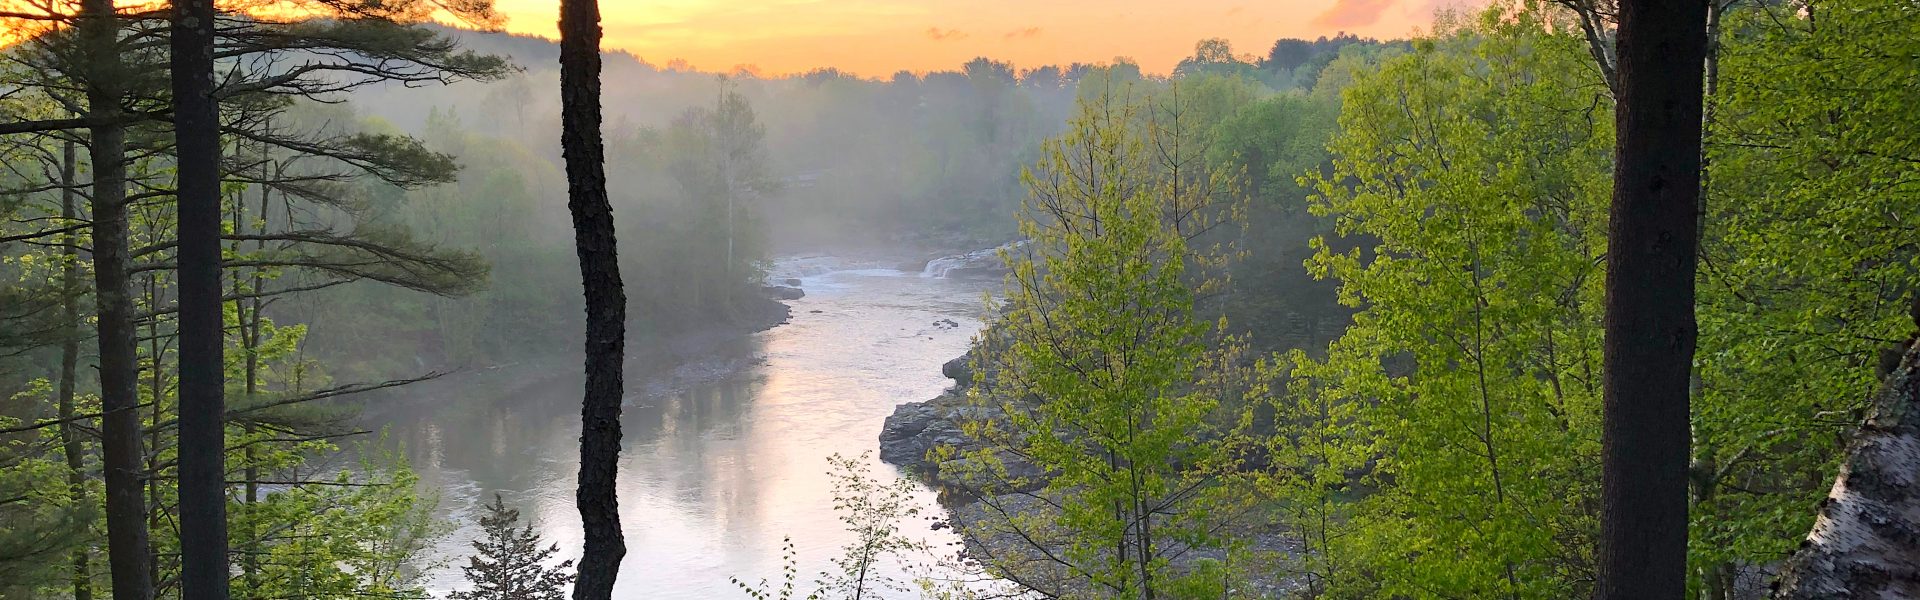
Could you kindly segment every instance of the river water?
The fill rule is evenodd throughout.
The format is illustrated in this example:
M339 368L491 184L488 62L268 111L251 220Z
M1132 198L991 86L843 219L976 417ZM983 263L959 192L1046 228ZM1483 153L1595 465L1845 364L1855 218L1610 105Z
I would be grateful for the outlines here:
M827 457L874 452L883 420L898 403L932 398L951 382L940 374L940 364L964 352L983 317L986 282L938 278L822 257L784 260L775 276L800 275L806 297L793 301L791 322L742 339L702 344L692 350L649 348L629 366L618 487L622 522L628 547L616 590L616 598L683 599L746 598L728 579L778 578L784 538L794 543L803 589L851 539L834 512ZM570 360L539 376L511 366L435 383L387 417L391 439L401 443L427 489L440 490L442 511L461 525L431 553L445 564L430 572L428 588L438 594L465 587L458 567L469 553L481 504L498 491L566 555L577 555L582 533L573 500L577 466L578 406L582 384ZM906 527L936 544L949 544L948 533L909 523ZM874 476L888 481L900 476L894 468L869 457ZM923 490L917 501L932 506L932 494Z

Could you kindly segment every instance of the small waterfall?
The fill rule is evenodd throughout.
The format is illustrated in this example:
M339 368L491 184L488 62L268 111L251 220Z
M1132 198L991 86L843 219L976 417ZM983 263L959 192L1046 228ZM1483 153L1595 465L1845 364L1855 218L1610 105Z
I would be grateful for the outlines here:
M998 247L973 251L968 253L937 258L928 262L921 273L921 277L936 278L945 278L956 274L965 275L997 274L1005 271L1005 265L999 254L1002 250L1013 251L1024 245L1024 241L1009 243Z
M937 258L929 261L921 273L921 277L938 278L944 278L952 269L965 267L968 263L968 254Z

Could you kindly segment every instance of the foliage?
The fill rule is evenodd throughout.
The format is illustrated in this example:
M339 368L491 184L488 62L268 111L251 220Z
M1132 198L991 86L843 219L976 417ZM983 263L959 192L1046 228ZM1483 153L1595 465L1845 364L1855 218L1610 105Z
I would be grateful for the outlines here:
M1567 14L1536 3L1515 1L1416 41L1414 52L1349 72L1332 171L1303 179L1317 188L1313 209L1336 220L1339 235L1377 240L1363 248L1338 250L1329 236L1309 268L1341 283L1342 298L1360 311L1325 361L1295 353L1266 367L1283 430L1272 447L1276 462L1293 465L1276 482L1295 527L1315 554L1301 565L1318 591L1336 595L1577 597L1589 586L1597 423L1597 311L1611 133L1608 96ZM1716 600L1753 592L1762 566L1784 556L1805 529L1874 376L1875 357L1910 329L1903 305L1917 288L1914 251L1896 224L1913 218L1905 172L1913 144L1903 111L1913 92L1896 84L1913 65L1895 59L1914 38L1910 5L1860 1L1815 5L1742 4L1727 14L1709 115L1709 163L1696 368L1691 556L1696 593Z
M233 547L255 548L261 554L249 562L254 572L235 582L235 594L245 597L332 597L417 598L425 595L418 578L424 566L413 561L447 530L432 514L438 496L418 493L419 480L401 458L379 453L371 443L358 448L368 456L352 469L341 469L329 477L320 473L298 486L266 495L261 501L233 505L234 530L252 532L259 538L235 540ZM324 446L312 448L313 454L330 454L338 449Z
M1322 238L1308 266L1316 276L1339 280L1341 300L1359 311L1323 361L1293 352L1290 393L1277 399L1286 425L1275 441L1275 457L1295 470L1285 484L1296 523L1320 558L1312 568L1327 591L1348 596L1561 598L1583 596L1593 577L1590 555L1597 525L1599 318L1612 121L1605 89L1584 65L1584 43L1555 25L1555 13L1498 5L1475 21L1453 24L1361 77L1345 92L1332 172L1303 179L1317 190L1311 209L1334 219L1338 234L1375 239L1373 246L1337 252Z
M977 361L991 364L997 375L988 384L969 389L969 398L992 417L962 424L965 431L988 447L957 455L943 467L943 478L968 483L992 516L960 523L984 547L989 571L1046 594L1059 597L1152 598L1194 589L1209 572L1176 566L1171 559L1191 548L1232 548L1221 529L1248 498L1237 487L1250 412L1228 408L1222 383L1224 356L1210 348L1217 325L1195 316L1196 296L1216 288L1229 250L1200 238L1239 217L1226 174L1197 163L1204 138L1194 113L1206 109L1176 89L1136 97L1127 83L1107 83L1108 91L1085 99L1067 134L1046 143L1045 158L1023 176L1031 192L1020 225L1029 243L1005 256L1012 270L1004 314L994 326L1006 345L982 346ZM1026 511L1006 508L1020 498L1038 499ZM1028 463L1038 474L1017 474L1008 463Z
M901 526L919 516L921 509L911 496L919 484L910 479L898 478L887 484L871 477L865 454L853 459L835 454L828 459L834 486L835 509L846 528L856 537L833 562L838 573L823 573L818 592L852 600L872 597L888 589L903 590L905 582L897 581L882 572L882 561L890 556L907 553L927 553L932 550L924 542L905 537L900 530Z
M769 588L766 579L760 580L757 585L751 585L735 577L729 580L751 599L758 600L792 600L797 593L796 580L798 576L798 568L796 564L796 555L791 538L783 538L781 553L782 559L781 584L776 588ZM820 596L816 593L805 596L806 600L819 600Z
M1909 4L1876 0L1847 0L1835 2L1743 4L1725 17L1718 89L1709 107L1707 224L1703 235L1698 316L1701 330L1694 412L1695 457L1692 560L1702 588L1713 594L1757 587L1738 578L1790 553L1812 524L1813 509L1830 487L1847 437L1863 416L1864 403L1878 382L1877 358L1914 332L1907 308L1920 288L1920 257L1906 223L1917 217L1911 164L1920 153L1910 106L1917 100L1913 87L1894 83L1917 75L1910 56L1920 33L1920 14Z
M557 543L541 549L540 538L530 523L518 529L519 511L507 508L501 496L496 493L493 502L484 507L487 513L479 519L485 537L471 542L476 552L461 569L467 580L474 585L474 589L454 592L448 597L454 600L560 600L567 597L567 589L574 579L571 559L552 566L547 565L559 549Z
M828 458L834 489L834 509L853 538L831 561L835 570L818 572L813 591L804 596L810 600L847 600L915 594L922 598L946 600L976 600L980 598L1019 598L1022 592L992 581L961 556L940 556L931 542L905 534L903 526L932 519L922 516L923 508L915 494L921 484L907 477L884 482L871 474L868 452L856 457L834 455ZM783 542L780 585L772 588L765 578L752 585L735 577L730 582L755 600L792 599L800 592L795 552L790 538Z
M448 181L457 173L453 161L402 135L349 133L324 125L299 127L287 118L301 98L323 101L385 80L417 83L496 78L507 68L498 58L462 52L449 38L401 22L435 11L475 14L484 4L464 0L450 3L391 2L376 7L320 2L314 12L355 17L284 22L229 14L220 23L224 75L217 93L228 147L222 198L227 304L229 407L227 437L233 548L238 550L236 593L256 597L419 597L417 554L442 531L407 464L372 447L343 449L336 440L361 432L344 425L345 410L309 404L381 386L334 386L303 353L306 324L277 325L261 311L280 296L368 279L425 292L459 294L485 282L485 267L465 252L438 249L407 231L377 224L357 185L369 182L403 188ZM137 363L115 372L138 383L137 398L119 396L138 413L127 428L141 439L126 456L140 469L131 480L137 509L113 515L154 529L150 547L132 549L153 558L152 574L163 593L178 594L176 466L178 455L174 283L174 166L168 133L149 117L165 117L164 69L150 68L164 43L166 11L128 10L117 19L118 37L77 37L30 12L9 12L8 21L27 21L30 38L0 54L7 68L9 123L42 127L4 140L26 160L10 163L7 185L6 253L42 280L47 266L74 261L65 249L129 248L132 272L98 296L131 296L133 312L113 321L139 337ZM55 481L65 483L69 498L33 497L35 511L66 510L59 547L32 559L73 570L39 569L40 579L9 582L41 593L60 588L108 594L88 560L101 549L98 502L93 443L83 442L60 464L46 459L52 444L28 444L0 449L0 497ZM59 156L79 137L60 120L104 101L131 112L123 126L132 144L127 156L94 156L127 168L126 234L106 237L94 225L68 192L92 186L118 197L116 186L80 180L106 167ZM59 383L81 389L76 407L62 393L41 391L6 409L32 437L66 429L96 431L90 379ZM69 333L21 349L32 370L78 357L82 372L93 373L92 352L47 349ZM51 286L39 292L46 305L77 313L94 291ZM36 482L10 480L17 467L57 464L59 474ZM106 44L121 44L118 65L98 65L86 58ZM100 324L62 317L56 323L69 332ZM56 3L21 7L57 14L70 8ZM70 236L63 229L78 226L88 235Z

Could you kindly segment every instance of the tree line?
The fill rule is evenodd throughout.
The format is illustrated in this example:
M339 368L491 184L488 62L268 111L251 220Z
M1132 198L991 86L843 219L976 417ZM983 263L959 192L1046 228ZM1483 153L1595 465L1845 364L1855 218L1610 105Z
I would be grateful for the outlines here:
M1778 574L1780 598L1906 592L1903 482L1914 373L1909 189L1912 5L1884 0L1788 2L1512 1L1448 17L1408 44L1347 43L1328 58L1287 42L1254 60L1207 40L1173 77L1145 77L1124 61L1080 70L1064 130L1027 153L1005 311L975 348L976 451L942 450L940 478L966 487L988 510L954 520L978 541L972 557L1019 592L1051 597L1191 598L1233 596L1255 568L1289 573L1305 598L1751 598ZM440 13L484 25L496 19L484 3L313 3L323 18L279 21L190 1L147 12L90 0L7 15L40 28L6 54L7 274L5 349L46 370L12 395L30 417L7 419L0 568L76 597L417 595L410 559L435 527L404 466L373 451L359 466L322 462L352 427L322 400L409 382L336 383L301 350L307 330L266 316L275 301L359 281L449 297L475 291L488 269L476 252L444 249L381 217L396 194L458 180L452 155L411 137L303 118L303 103L388 84L502 80L512 69L416 23ZM564 0L559 54L560 148L585 315L582 459L578 502L587 534L573 597L608 598L624 551L613 484L629 293L647 294L617 248L603 114L598 12L593 0ZM763 130L743 93L719 84L713 105L633 137L635 145L686 149L653 163L696 202L725 279L694 292L695 304L732 297L763 250L738 234L740 204L777 187L761 161ZM976 91L1056 82L1051 73L976 61L959 77ZM1248 557L1247 520L1276 524L1304 549L1272 566ZM988 102L975 148L1019 147ZM874 85L823 71L794 85ZM512 533L502 505L489 528ZM79 375L90 351L98 381Z
M1251 177L1282 143L1207 153L1272 131L1234 129L1247 118L1287 123L1257 106L1303 102L1313 94L1210 93L1205 75L1083 91L1072 123L1027 170L1021 230L1033 243L1011 252L1005 312L976 343L964 428L974 445L933 451L935 478L964 497L954 517L987 570L1040 597L1238 597L1250 582L1279 575L1295 598L1816 598L1909 593L1901 483L1917 467L1897 450L1910 438L1914 278L1902 166L1909 136L1895 122L1913 7L1891 2L1745 3L1513 2L1449 16L1406 46L1343 54L1317 85L1332 87L1333 124L1298 128L1311 152L1265 190ZM1330 339L1258 340L1281 332L1257 298L1290 287L1239 278L1270 254L1301 251L1300 263L1350 311ZM1288 221L1255 212L1270 201L1311 213L1299 234L1261 240L1258 231ZM1261 557L1260 535L1282 531L1296 551ZM1193 236L1198 223L1229 224Z

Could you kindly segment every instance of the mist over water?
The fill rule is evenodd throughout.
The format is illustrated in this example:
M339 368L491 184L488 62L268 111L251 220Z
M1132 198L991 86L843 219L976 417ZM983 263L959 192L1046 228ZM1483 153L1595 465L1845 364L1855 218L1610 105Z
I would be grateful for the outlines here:
M815 257L777 264L774 275L800 274L808 296L792 302L792 321L763 333L690 351L665 347L634 348L628 379L619 485L622 518L628 549L615 594L622 597L706 599L741 595L728 577L751 581L778 575L783 537L793 540L804 585L851 539L834 512L826 457L874 451L882 420L899 403L930 398L952 382L940 375L940 364L964 352L984 313L983 294L994 281L926 277L877 265ZM381 417L418 469L426 489L440 489L442 506L461 526L434 549L434 556L450 561L431 574L429 589L437 593L465 587L458 568L470 554L481 504L498 491L570 558L582 541L573 499L578 452L580 378L572 361L547 367L509 366L412 390L406 407ZM908 522L905 530L940 544L955 541L947 532ZM887 481L900 476L894 467L870 459L874 476ZM930 491L919 500L933 507Z

